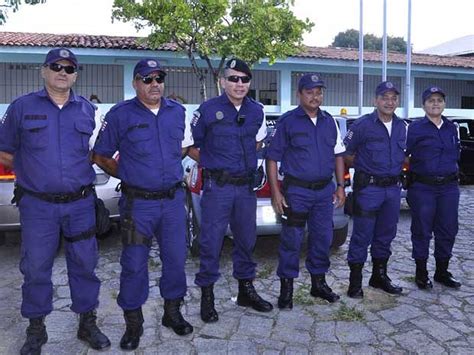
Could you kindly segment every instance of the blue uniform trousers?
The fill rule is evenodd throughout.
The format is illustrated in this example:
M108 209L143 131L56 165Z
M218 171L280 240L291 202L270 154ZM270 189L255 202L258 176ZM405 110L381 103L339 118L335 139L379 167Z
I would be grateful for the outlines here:
M321 190L312 190L296 186L289 186L285 194L286 201L294 212L303 213L310 213L307 221L308 229L308 251L306 261L306 267L311 274L323 274L327 272L330 264L329 253L333 235L333 213L334 207L333 203L334 184L330 183ZM280 236L279 255L279 263L277 271L277 275L281 278L296 278L299 274L299 260L301 248L304 239L305 227L299 227L283 225Z
M184 297L186 293L186 278L184 268L187 253L184 199L184 191L178 188L173 199L145 200L137 198L133 200L132 215L136 230L148 238L156 237L159 247L162 270L159 286L161 296L165 299L170 300ZM128 245L123 248L120 262L122 267L120 279L120 292L117 300L120 307L124 310L131 310L139 308L146 302L149 292L149 281L148 268L149 248L145 245ZM126 198L124 195L120 201L121 217L125 212Z
M24 276L24 282L22 288L23 301L21 307L21 313L23 317L30 318L45 316L52 311L53 284L51 279L54 260L59 245L61 232L68 237L76 236L95 227L94 197L92 196L69 203L52 203L44 201L30 195L25 194L19 204L22 237L20 270ZM75 313L84 313L97 308L100 283L94 272L98 261L98 250L96 238L92 236L91 238L65 243L66 262L72 303L71 308Z
M412 223L411 222L412 244L413 248L412 255L414 259L427 259L429 255L429 246L433 233L435 238L435 246L434 255L436 259L446 260L452 257L452 250L458 230L458 209L460 194L457 182L449 183L445 185L434 186L416 182L408 188L407 201L411 209Z
M238 186L227 184L223 186L218 186L213 179L208 179L205 184L201 202L202 217L200 243L200 270L196 275L195 284L202 287L210 285L216 282L220 276L219 269L219 260L224 236L229 222L233 236L233 249L232 253L233 267L233 276L237 279L254 279L256 265L252 259L252 254L256 240L256 193L250 190L248 185Z
M373 212L374 216L354 216L353 221L353 232L351 237L347 259L349 263L364 263L367 259L368 247L371 246L371 255L373 259L388 259L391 254L390 246L392 241L396 235L400 209L400 187L396 185L385 187L381 187L370 185L357 191L356 204L364 211L369 212Z

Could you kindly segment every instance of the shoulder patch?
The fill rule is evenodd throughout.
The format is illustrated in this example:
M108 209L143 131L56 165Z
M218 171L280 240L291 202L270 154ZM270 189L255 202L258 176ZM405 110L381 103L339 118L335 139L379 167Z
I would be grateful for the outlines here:
M0 121L0 124L3 125L6 121L8 114L8 112L5 112L3 116Z
M191 121L191 125L194 126L196 126L199 120L201 115L200 111L197 110L193 112L193 116Z

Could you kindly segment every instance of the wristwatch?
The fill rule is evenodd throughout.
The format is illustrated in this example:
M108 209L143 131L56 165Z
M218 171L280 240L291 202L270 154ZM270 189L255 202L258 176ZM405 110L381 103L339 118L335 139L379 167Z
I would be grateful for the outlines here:
M338 187L340 187L344 188L344 183L339 183L338 181L337 186Z

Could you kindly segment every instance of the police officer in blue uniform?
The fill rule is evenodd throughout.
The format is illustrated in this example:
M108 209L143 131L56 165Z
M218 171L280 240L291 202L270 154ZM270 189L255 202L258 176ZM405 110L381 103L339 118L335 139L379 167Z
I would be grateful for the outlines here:
M187 288L184 268L186 256L184 193L182 186L183 171L180 158L187 148L182 148L185 134L185 110L182 105L163 96L166 73L158 61L152 58L146 58L139 61L134 68L132 84L136 92L136 97L116 104L107 114L94 148L93 160L111 175L120 178L122 195L119 203L120 211L123 249L121 259L122 270L118 303L123 310L126 324L126 330L120 342L120 347L125 350L132 350L138 348L140 337L143 333L143 321L142 306L147 300L149 291L148 260L152 238L157 238L162 264L162 274L159 285L161 295L164 299L164 312L162 324L173 329L176 334L185 335L192 332L193 328L183 317L180 310ZM120 157L118 163L113 157L118 150Z
M282 115L278 121L266 155L266 168L272 192L272 204L276 212L282 215L282 231L280 237L278 274L281 284L278 308L293 308L293 281L299 274L299 258L306 224L308 224L308 252L306 260L306 266L311 275L312 285L310 295L324 299L332 303L340 298L326 283L325 277L330 265L329 254L333 233L332 219L334 207L341 207L345 202L344 181L344 164L343 155L345 150L336 121L329 113L320 109L323 99L324 82L318 73L306 73L298 81L298 96L301 104L296 108ZM282 195L278 181L278 161L282 162L280 171L284 177ZM335 171L337 187L335 188L332 178Z
M49 51L41 69L41 74L44 80L44 89L20 97L12 102L0 124L0 163L14 168L16 175L15 199L19 207L22 237L20 269L24 277L22 289L23 300L21 307L22 316L29 319L26 341L21 349L21 354L40 354L42 345L48 340L44 319L52 310L53 287L51 277L54 259L62 234L66 242L65 249L72 303L71 309L80 315L78 338L87 342L92 348L100 350L110 346L110 342L97 326L95 310L98 306L100 282L94 273L98 260L98 251L95 233L94 193L92 184L95 177L89 154L89 140L95 127L95 106L84 98L75 94L71 89L77 77L78 62L76 56L67 48L57 48Z
M458 184L458 160L460 156L460 143L456 126L442 115L445 105L445 92L438 87L429 87L422 94L423 108L426 114L424 118L415 121L409 125L407 136L407 153L410 157L410 183L407 194L407 201L410 207L412 218L411 229L412 249L412 255L416 263L416 273L415 282L420 289L432 289L432 283L428 276L427 265L430 241L434 233L434 254L436 262L436 270L434 276L434 280L450 288L459 288L462 284L453 277L448 268L456 235L458 231L458 209L460 194Z
M267 133L262 105L247 96L252 75L248 65L242 60L235 58L227 61L221 82L224 92L221 96L213 98L203 103L194 114L191 125L195 146L199 149L200 163L203 168L204 183L201 203L202 217L200 247L200 269L196 276L195 283L202 289L201 308L201 317L204 322L215 322L219 319L214 304L213 284L219 279L219 258L224 236L229 222L233 233L233 276L238 279L239 287L237 304L241 306L249 306L258 311L267 312L272 310L273 306L258 295L253 285L256 264L252 261L252 253L256 240L256 196L253 190L254 177L257 166L257 149Z
M354 208L353 231L351 238L347 257L350 269L350 282L348 290L348 296L354 298L362 298L362 270L367 257L367 250L370 245L373 267L372 275L369 281L370 286L381 289L390 294L398 294L402 293L402 288L393 284L387 273L387 263L391 254L390 245L396 235L400 204L400 176L405 157L406 141L406 123L394 114L399 102L399 92L392 82L386 81L379 84L376 89L374 102L376 109L371 113L361 117L353 123L346 135L344 141L347 153L346 164L355 168L355 172L353 185L355 201Z

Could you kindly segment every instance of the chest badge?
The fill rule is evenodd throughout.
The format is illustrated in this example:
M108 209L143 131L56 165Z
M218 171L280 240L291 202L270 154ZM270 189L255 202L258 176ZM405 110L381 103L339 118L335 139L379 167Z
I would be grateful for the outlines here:
M224 117L224 113L221 111L217 111L215 115L216 119L218 120L222 120Z

